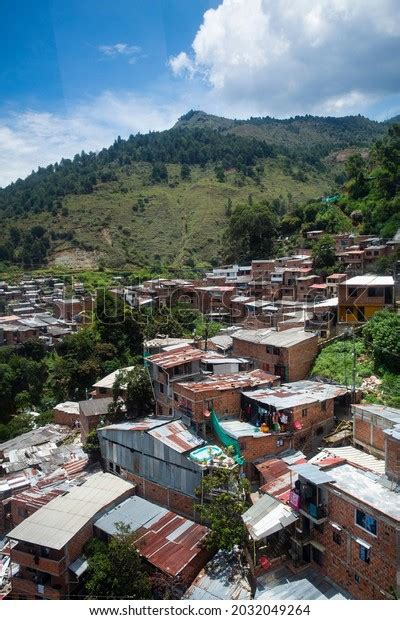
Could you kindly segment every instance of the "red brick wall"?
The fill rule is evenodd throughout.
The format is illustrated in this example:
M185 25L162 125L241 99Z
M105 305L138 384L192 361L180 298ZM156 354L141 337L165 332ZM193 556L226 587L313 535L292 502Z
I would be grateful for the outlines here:
M54 423L68 426L71 428L73 428L76 421L79 421L79 414L74 414L66 413L54 407L53 411L54 419Z
M329 491L328 507L329 519L324 525L323 534L314 530L314 538L326 548L323 570L331 579L357 599L383 599L387 597L381 591L388 592L390 587L396 587L396 564L398 555L400 551L399 546L400 541L397 537L394 522L385 522L381 516L366 506L359 504L359 508L377 518L377 538L355 525L355 505L351 504L345 496L339 497ZM369 564L359 559L359 546L354 539L358 537L371 545ZM333 528L330 521L342 526L340 546L333 541ZM359 584L355 580L355 574L360 577Z
M182 515L191 519L195 519L194 503L194 499L190 497L173 490L165 488L157 484L145 480L141 477L129 472L124 472L124 477L136 485L136 495L160 505L164 506L172 511Z
M301 380L307 377L318 351L318 338L315 336L303 342L288 349L280 347L281 351L281 355L274 355L267 353L266 344L261 344L248 342L237 338L233 338L233 351L234 355L252 358L258 367L272 373L275 372L274 368L276 364L283 364L287 369L287 375L286 380L291 382Z
M386 473L388 477L392 480L400 481L400 442L399 440L389 436L385 436L386 438L386 446L385 457Z
M385 419L366 416L359 412L355 412L353 418L353 437L354 443L359 445L372 453L377 452L378 456L383 456L385 448L385 437L384 430L391 427L393 425L388 422L385 423ZM375 423L379 421L379 426Z

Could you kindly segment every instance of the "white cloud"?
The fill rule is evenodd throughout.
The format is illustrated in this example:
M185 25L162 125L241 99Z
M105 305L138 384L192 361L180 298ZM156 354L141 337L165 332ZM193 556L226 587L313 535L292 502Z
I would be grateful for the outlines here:
M130 92L120 93L105 92L99 97L74 106L66 113L62 114L31 110L0 119L0 187L4 186L20 177L25 177L35 168L59 161L62 157L69 158L82 151L95 151L110 145L118 135L125 137L133 133L167 129L175 123L178 117L191 107L184 99L171 103L163 104L148 97L140 96Z
M308 112L317 114L363 112L371 103L400 93L400 75L398 61L400 50L400 3L395 0L322 0L223 0L217 8L206 11L189 53L184 51L169 60L170 67L176 76L198 76L202 80L206 79L215 101L219 105L243 115L268 114L283 116Z
M120 57L126 57L129 64L135 64L137 59L141 52L141 47L134 45L130 45L126 43L118 43L111 45L101 45L97 47L99 51L103 57L111 58Z

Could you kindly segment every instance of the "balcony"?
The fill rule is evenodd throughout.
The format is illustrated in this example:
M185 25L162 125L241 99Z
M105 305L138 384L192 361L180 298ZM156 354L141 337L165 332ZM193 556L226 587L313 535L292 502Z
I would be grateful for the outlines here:
M11 552L12 563L13 562L22 566L44 572L54 576L60 576L66 571L66 561L64 557L59 560L55 560L25 552L14 548Z
M13 593L23 595L29 598L34 598L38 596L48 599L57 600L61 598L62 594L61 588L52 587L48 585L42 585L30 580L17 577L13 577L12 582L12 589Z
M326 508L322 505L318 505L312 502L301 502L300 507L300 513L307 517L311 519L314 523L319 524L323 523L327 518L327 512Z

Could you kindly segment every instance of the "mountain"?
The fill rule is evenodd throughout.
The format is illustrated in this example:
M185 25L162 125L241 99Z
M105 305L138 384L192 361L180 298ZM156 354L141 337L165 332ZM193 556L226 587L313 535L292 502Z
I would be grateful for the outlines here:
M34 267L47 263L86 268L101 265L130 268L210 264L223 254L223 236L231 212L236 205L248 202L268 201L279 217L335 188L343 181L343 162L352 152L363 149L366 156L372 143L387 132L387 125L358 116L338 118L298 117L283 120L266 117L237 120L222 118L197 111L190 111L178 120L173 129L116 140L113 145L96 153L84 153L34 172L24 180L19 180L0 191L0 216L5 223L0 232L0 259L3 263Z

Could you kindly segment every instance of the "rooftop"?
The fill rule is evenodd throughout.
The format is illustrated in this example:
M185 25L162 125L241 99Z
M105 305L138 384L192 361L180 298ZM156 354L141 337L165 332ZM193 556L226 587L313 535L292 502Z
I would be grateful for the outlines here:
M369 472L365 472L354 466L349 464L344 464L338 466L331 470L334 478L333 487L359 500L369 506L399 522L400 522L400 492L391 489L391 484L384 477Z
M79 415L79 402L67 401L66 402L60 403L53 408L57 410L67 414Z
M220 550L199 574L185 593L181 599L186 600L247 600L251 599L251 587L242 566L233 552Z
M371 274L367 275L357 276L345 281L343 284L351 286L394 286L394 280L392 276L379 276Z
M86 417L98 415L105 415L108 413L109 405L113 402L113 398L110 397L98 398L78 402L79 405L80 413Z
M293 523L298 519L298 515L288 506L270 495L265 494L241 516L251 538L257 541L277 532Z
M347 462L367 470L383 475L385 472L385 463L384 459L379 459L363 451L351 446L344 446L346 447L332 448L324 448L315 456L310 459L308 463L317 465L322 468L325 467L330 466L336 462L337 464Z
M129 372L133 370L135 366L129 366L116 370L97 382L92 386L95 388L101 388L112 389L116 379L121 372Z
M400 423L400 409L398 409L382 405L370 404L363 404L361 405L352 405L352 410L353 414L361 414L369 416L375 416L383 419L389 422L396 424Z
M207 353L189 345L176 348L172 351L165 351L148 357L146 360L164 369L168 369L185 363L200 360L205 357L207 357ZM218 354L214 353L215 357Z
M192 521L136 496L133 496L107 513L95 523L96 527L110 534L115 533L115 523L120 522L128 524L137 535L135 543L141 555L162 571L172 576L178 576L184 569L202 550L202 542L209 531L207 527L197 524Z
M250 387L254 387L260 385L273 384L279 377L272 375L261 370L229 374L221 374L208 376L204 381L182 382L176 383L175 386L180 385L189 390L196 393L210 391L214 390L221 391L236 389L242 389Z
M314 338L318 337L314 334L309 332L305 332L303 328L292 328L287 330L280 332L271 329L241 330L234 333L232 337L237 339L255 343L275 346L280 347L289 347Z
M99 473L92 476L82 485L73 489L66 495L60 496L54 499L27 518L8 534L9 538L55 549L60 550L88 523L102 510L118 499L123 494L133 489L132 484L108 473Z

